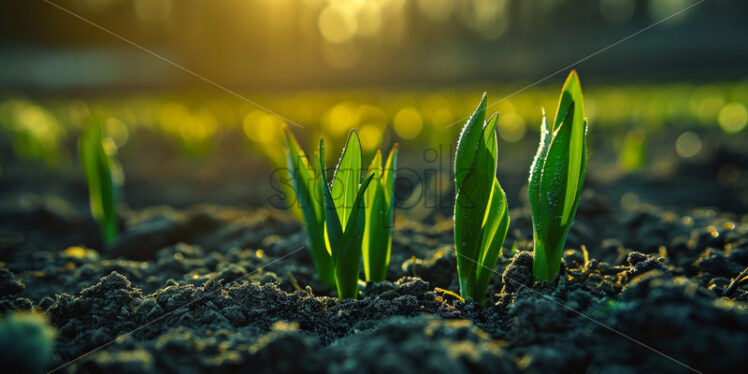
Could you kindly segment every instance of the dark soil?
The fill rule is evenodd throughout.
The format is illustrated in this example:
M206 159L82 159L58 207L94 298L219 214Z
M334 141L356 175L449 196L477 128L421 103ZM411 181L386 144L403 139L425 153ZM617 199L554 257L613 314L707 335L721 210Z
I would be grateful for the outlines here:
M61 370L75 372L210 372L307 373L524 372L655 373L708 372L744 372L748 366L748 221L743 198L748 167L745 153L717 149L696 161L676 161L673 173L664 177L652 171L608 177L603 163L592 167L577 217L568 239L562 274L550 283L533 284L531 274L531 218L525 202L513 202L510 231L494 277L486 307L464 303L453 292L458 290L451 220L438 210L420 222L398 215L387 283L362 285L359 299L341 301L316 278L301 225L287 213L269 208L204 204L182 209L160 206L131 208L122 212L123 235L107 256L85 247L98 248L96 228L85 208L85 189L77 174L49 170L31 171L23 162L4 164L0 213L0 314L23 310L44 312L58 332L52 369L81 357ZM740 175L726 186L715 179L726 158ZM519 196L525 176L509 168L507 194ZM36 185L32 181L54 181L54 185ZM135 194L147 194L143 186Z

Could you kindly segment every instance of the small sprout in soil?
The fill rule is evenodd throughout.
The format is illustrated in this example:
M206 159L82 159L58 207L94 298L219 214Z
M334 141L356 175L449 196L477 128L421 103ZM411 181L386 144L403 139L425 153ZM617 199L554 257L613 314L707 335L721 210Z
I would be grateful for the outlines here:
M568 233L573 221L579 202L580 192L585 178L587 159L587 121L584 114L581 86L576 72L572 70L563 86L555 118L550 129L544 116L542 121L539 147L530 170L528 193L533 222L534 245L533 274L536 281L550 280L559 272L561 258Z
M497 149L496 128L498 113L485 122L486 95L484 94L479 106L462 130L457 146L455 157L455 175L456 197L454 212L454 237L461 296L469 302L473 301L483 304L486 292L508 230L509 220L506 196L496 177L497 163Z
M79 140L79 155L82 168L88 185L90 209L93 217L99 225L103 246L108 247L115 241L118 234L117 213L116 208L118 200L118 189L122 179L121 171L115 159L116 147L111 138L105 137L100 123L92 121L85 128Z
M287 160L295 193L300 205L315 267L319 277L329 285L336 288L340 298L356 298L358 293L358 282L365 229L367 223L366 212L364 207L365 193L376 172L370 173L361 184L362 152L359 138L355 130L350 133L330 186L327 181L324 140L320 139L319 152L310 163L290 131L286 128L286 138L288 146ZM396 150L390 157L394 168ZM390 174L381 172L381 179L388 178ZM383 180L375 182L383 189ZM394 180L394 169L391 176Z
M391 150L383 168L381 151L377 152L369 167L369 173L375 175L365 194L365 209L366 221L362 249L363 263L366 280L376 282L381 282L385 280L391 252L395 180L398 145L396 144Z
M335 171L332 181L332 188L327 182L324 141L320 139L319 149L320 167L323 183L322 182L325 222L325 243L333 261L337 291L340 298L356 298L358 294L358 283L365 224L364 194L375 174L369 174L360 185L362 165L362 152L359 138L355 131L351 131Z
M623 170L631 172L641 169L645 165L646 159L646 132L641 129L632 129L627 132L624 138L618 161L619 165Z

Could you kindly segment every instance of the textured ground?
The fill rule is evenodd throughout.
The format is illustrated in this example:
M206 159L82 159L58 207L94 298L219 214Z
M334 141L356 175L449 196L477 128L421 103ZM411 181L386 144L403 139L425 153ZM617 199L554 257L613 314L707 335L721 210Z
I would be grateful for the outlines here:
M60 175L52 193L41 188L29 193L21 184L6 183L0 201L0 314L26 310L43 312L57 332L51 369L109 342L113 343L62 369L73 372L259 372L304 373L523 372L588 372L592 373L689 372L685 366L704 372L741 372L748 366L748 277L748 218L740 196L743 184L721 185L708 179L727 158L738 165L744 181L747 164L722 151L700 163L679 165L674 178L628 177L605 181L594 176L587 182L578 215L567 242L563 274L548 284L531 283L531 224L529 212L522 202L513 203L511 228L490 289L491 295L485 308L461 302L451 291L458 291L450 220L437 212L417 221L402 213L397 218L388 283L361 285L360 299L340 301L316 279L307 250L301 225L284 212L260 208L244 209L208 204L179 209L155 206L122 211L124 233L109 256L78 246L96 236L96 230L85 209L85 187ZM0 353L4 367L23 371L34 368L28 357ZM706 193L712 194L714 208L697 208ZM666 203L677 199L688 202L676 209ZM676 194L667 184L687 186ZM661 207L639 202L661 200Z

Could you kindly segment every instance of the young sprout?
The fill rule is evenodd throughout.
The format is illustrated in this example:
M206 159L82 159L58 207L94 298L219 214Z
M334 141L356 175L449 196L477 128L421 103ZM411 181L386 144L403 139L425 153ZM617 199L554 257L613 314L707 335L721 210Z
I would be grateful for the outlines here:
M309 162L290 131L286 130L286 138L288 146L287 161L291 172L294 191L300 205L314 263L319 277L331 286L336 288L340 298L357 298L362 248L366 221L364 205L364 194L375 173L371 173L361 184L362 152L359 138L354 130L350 133L335 172L331 187L327 182L324 140L320 139L318 158Z
M555 118L550 129L544 116L542 121L539 147L530 171L528 192L533 221L534 247L533 274L536 281L550 280L559 272L561 259L566 239L578 206L581 188L585 178L587 158L587 145L586 141L587 123L584 114L581 86L576 72L572 70L563 86Z
M458 141L455 157L455 176L456 198L454 212L454 237L461 296L467 301L474 301L484 305L485 295L508 229L509 219L506 197L496 177L497 140L495 131L498 115L494 114L487 122L485 121L486 95L484 94L479 106L464 127Z
M319 162L315 160L309 160L290 131L284 127L288 149L286 153L287 163L290 174L295 196L301 209L301 213L309 241L309 247L314 265L319 278L332 288L336 287L332 258L325 245L324 234L325 219L322 194L322 183L319 182L318 175Z
M362 250L363 261L365 277L367 281L381 282L385 280L390 259L392 236L392 230L394 199L394 190L398 144L391 149L383 169L381 151L377 152L369 167L369 172L375 176L365 194L365 210L366 220Z
M103 137L103 131L100 123L90 123L85 129L79 140L80 161L88 184L90 209L93 217L99 225L102 241L105 247L109 247L116 239L118 232L116 207L118 199L118 189L121 179L118 166L114 158L115 147L111 140Z
M325 222L325 243L333 261L337 291L340 298L356 298L358 294L358 283L365 224L364 193L375 174L369 174L359 186L361 180L362 152L359 138L355 131L351 131L335 171L332 182L332 189L327 182L324 142L321 138L319 147L320 169L322 175L323 195Z

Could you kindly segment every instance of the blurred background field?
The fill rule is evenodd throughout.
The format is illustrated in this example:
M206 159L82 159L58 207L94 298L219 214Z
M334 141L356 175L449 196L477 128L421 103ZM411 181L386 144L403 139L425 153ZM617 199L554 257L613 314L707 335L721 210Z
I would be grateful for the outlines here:
M744 152L748 120L748 25L744 22L748 4L741 1L638 0L532 1L359 0L299 1L58 0L51 3L4 1L0 24L0 183L9 188L40 188L33 175L51 173L79 175L75 144L83 124L91 117L101 120L127 176L125 201L137 207L161 203L184 206L207 200L235 204L263 204L274 195L273 170L284 165L281 126L286 123L309 150L321 135L338 147L350 129L358 129L368 160L375 150L401 142L401 166L417 169L418 178L405 189L447 178L450 151L467 116L473 112L483 91L489 94L490 112L499 111L500 173L506 172L511 196L519 195L537 140L542 108L553 118L560 85L570 65L660 20L667 20L574 66L581 75L590 127L592 180L609 181L632 174L666 177L680 172L679 163L711 160L727 151ZM731 185L738 211L748 204L745 169L739 159L719 158L712 183ZM210 84L77 17L82 17L215 83ZM427 149L435 149L440 160L436 177L419 172L435 164ZM438 193L448 193L448 183L442 183Z

